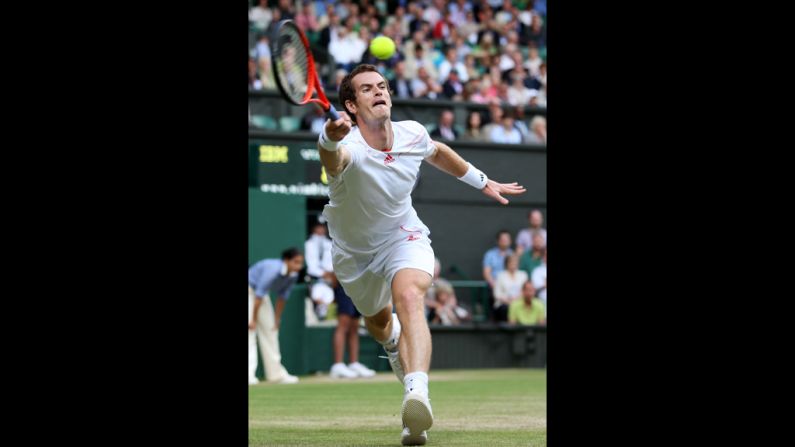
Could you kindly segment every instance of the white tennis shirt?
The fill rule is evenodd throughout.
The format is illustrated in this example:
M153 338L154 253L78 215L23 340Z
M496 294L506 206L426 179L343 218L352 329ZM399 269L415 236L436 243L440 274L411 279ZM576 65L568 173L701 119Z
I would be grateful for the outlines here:
M388 242L425 227L418 217L412 205L411 192L419 173L421 161L433 154L435 148L425 127L416 121L392 121L394 137L393 147L390 152L370 147L363 138L358 127L354 127L340 143L350 152L351 160L344 170L336 176L329 175L329 203L325 206L323 214L327 220L330 236L339 247L350 253L371 254Z

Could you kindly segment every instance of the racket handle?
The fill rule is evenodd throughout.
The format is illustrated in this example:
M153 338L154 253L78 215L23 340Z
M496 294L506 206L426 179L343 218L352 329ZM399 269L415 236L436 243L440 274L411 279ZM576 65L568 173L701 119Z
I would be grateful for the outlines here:
M339 120L340 116L334 107L334 106L330 104L329 109L326 113L327 117L333 121Z

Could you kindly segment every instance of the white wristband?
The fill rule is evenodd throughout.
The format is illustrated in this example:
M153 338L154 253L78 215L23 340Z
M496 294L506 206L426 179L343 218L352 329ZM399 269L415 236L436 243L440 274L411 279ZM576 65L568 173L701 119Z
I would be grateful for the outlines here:
M481 171L476 168L470 163L468 163L468 170L463 176L458 178L460 180L464 182L477 189L482 190L486 186L488 181L488 177Z
M339 141L333 141L328 138L325 131L325 126L323 130L319 136L319 140L318 142L321 148L331 152L335 152L338 151L338 147Z

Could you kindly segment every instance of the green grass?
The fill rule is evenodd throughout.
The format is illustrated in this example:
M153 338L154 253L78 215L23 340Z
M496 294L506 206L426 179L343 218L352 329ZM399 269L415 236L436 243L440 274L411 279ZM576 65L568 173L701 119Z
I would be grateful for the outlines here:
M379 373L374 379L332 380L325 376L301 377L300 384L288 385L261 384L249 387L249 446L400 446L402 387L392 373ZM432 370L430 374L430 395L434 416L434 425L429 431L428 446L546 446L546 370L516 369L484 369L480 370Z

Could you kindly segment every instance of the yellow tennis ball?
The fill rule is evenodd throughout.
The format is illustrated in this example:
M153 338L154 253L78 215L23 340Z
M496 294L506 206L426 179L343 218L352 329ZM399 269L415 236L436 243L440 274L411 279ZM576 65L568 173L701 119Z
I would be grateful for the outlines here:
M390 58L394 53L396 49L396 46L394 42L391 38L384 36L379 36L372 40L369 48L372 55L379 59L385 60Z

